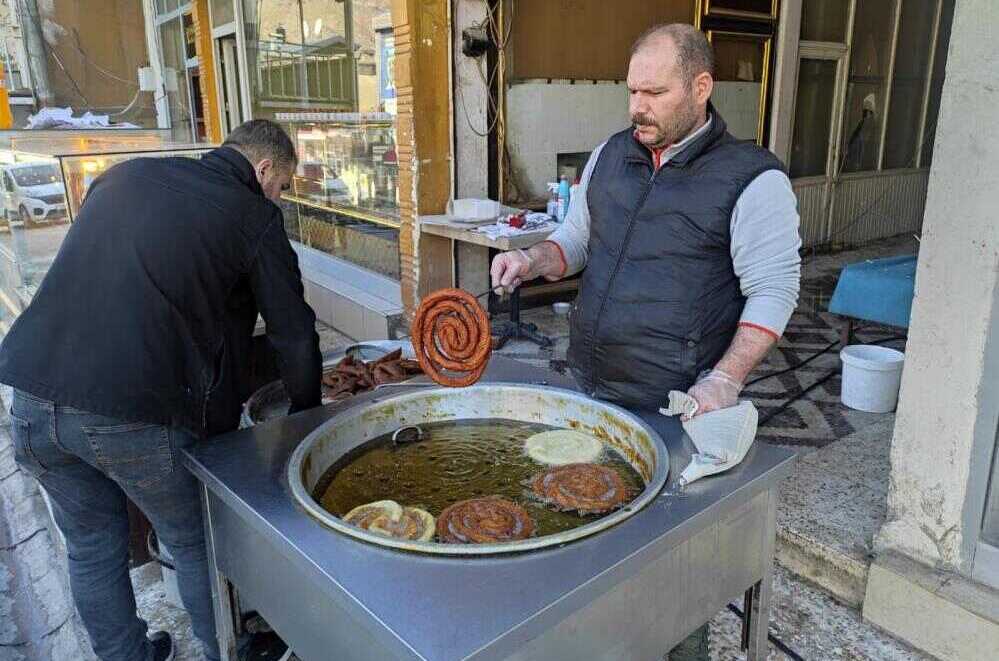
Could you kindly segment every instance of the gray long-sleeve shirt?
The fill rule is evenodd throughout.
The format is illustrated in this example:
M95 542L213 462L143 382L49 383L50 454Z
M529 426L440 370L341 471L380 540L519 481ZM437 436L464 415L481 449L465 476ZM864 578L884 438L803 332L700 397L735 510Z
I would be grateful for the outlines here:
M800 279L800 240L797 202L788 177L782 172L772 169L756 177L744 190L737 201L731 217L731 253L734 271L740 282L741 291L747 300L739 324L760 328L779 338L797 304ZM565 221L548 239L559 247L566 262L566 276L582 271L587 262L590 227L590 215L587 202L587 187L602 148L603 143L593 151L584 170L576 194L572 197ZM680 142L666 148L658 156L660 166L679 154L694 140L709 129L710 119L704 125Z

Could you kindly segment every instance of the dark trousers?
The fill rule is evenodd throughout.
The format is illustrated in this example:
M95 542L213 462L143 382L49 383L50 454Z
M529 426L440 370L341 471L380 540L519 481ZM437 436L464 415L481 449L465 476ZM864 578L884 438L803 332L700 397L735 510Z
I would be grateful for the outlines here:
M198 482L181 464L180 451L197 441L193 435L175 428L123 421L55 404L16 390L10 415L16 463L36 477L51 498L55 521L67 541L70 580L73 597L97 656L103 661L139 661L152 658L153 650L147 639L147 623L138 617L129 574L127 496L149 517L158 537L175 559L180 594L209 661L219 659Z

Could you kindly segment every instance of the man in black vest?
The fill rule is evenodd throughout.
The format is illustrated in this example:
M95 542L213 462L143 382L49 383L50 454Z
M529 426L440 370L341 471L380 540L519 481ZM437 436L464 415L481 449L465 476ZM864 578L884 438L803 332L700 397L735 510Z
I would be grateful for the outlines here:
M779 161L767 150L732 137L710 101L713 85L713 53L702 32L689 25L673 24L652 27L635 42L628 71L629 109L633 126L610 137L592 153L564 223L544 242L526 251L503 252L494 259L491 272L493 286L511 290L521 283L541 276L553 281L583 270L580 290L571 314L569 364L581 388L591 396L634 409L663 407L670 390L688 391L698 402L698 414L735 405L747 376L779 339L796 305L800 276L798 221L795 196ZM671 655L671 659L707 657L706 626Z
M297 160L293 144L277 123L256 119L235 129L222 147L197 160L186 158L138 158L115 166L92 183L82 208L30 306L16 321L0 349L0 382L15 387L10 420L17 464L37 477L51 498L55 520L66 538L72 594L96 653L102 661L164 660L173 657L172 642L164 631L147 638L147 624L137 616L128 570L128 525L126 495L140 507L175 560L181 596L208 659L219 659L197 480L182 466L181 451L210 434L237 426L240 396L239 353L248 345L259 307L294 411L320 405L321 362L313 312L305 301L296 255L289 242L277 202L290 181Z

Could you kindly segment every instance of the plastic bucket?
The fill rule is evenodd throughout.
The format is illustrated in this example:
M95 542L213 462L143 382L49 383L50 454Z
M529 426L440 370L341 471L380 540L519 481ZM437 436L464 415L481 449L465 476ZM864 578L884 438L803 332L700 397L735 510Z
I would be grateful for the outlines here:
M897 350L875 345L850 345L841 350L840 355L843 364L841 400L845 406L867 412L882 413L891 412L896 408L904 359L904 354Z

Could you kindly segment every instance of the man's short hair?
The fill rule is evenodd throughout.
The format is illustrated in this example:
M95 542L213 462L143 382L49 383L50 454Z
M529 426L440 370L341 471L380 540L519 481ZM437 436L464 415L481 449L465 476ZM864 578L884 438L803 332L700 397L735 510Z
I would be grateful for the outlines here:
M692 25L680 23L655 25L641 34L632 45L631 52L632 57L654 41L664 38L668 39L675 45L677 64L685 81L689 84L698 74L706 72L714 76L714 55L712 47L703 33Z
M239 151L255 165L261 161L267 159L271 160L276 168L284 171L293 170L297 163L297 156L294 145L285 131L276 123L270 120L262 119L256 119L245 122L234 129L227 137L222 146L230 147Z

